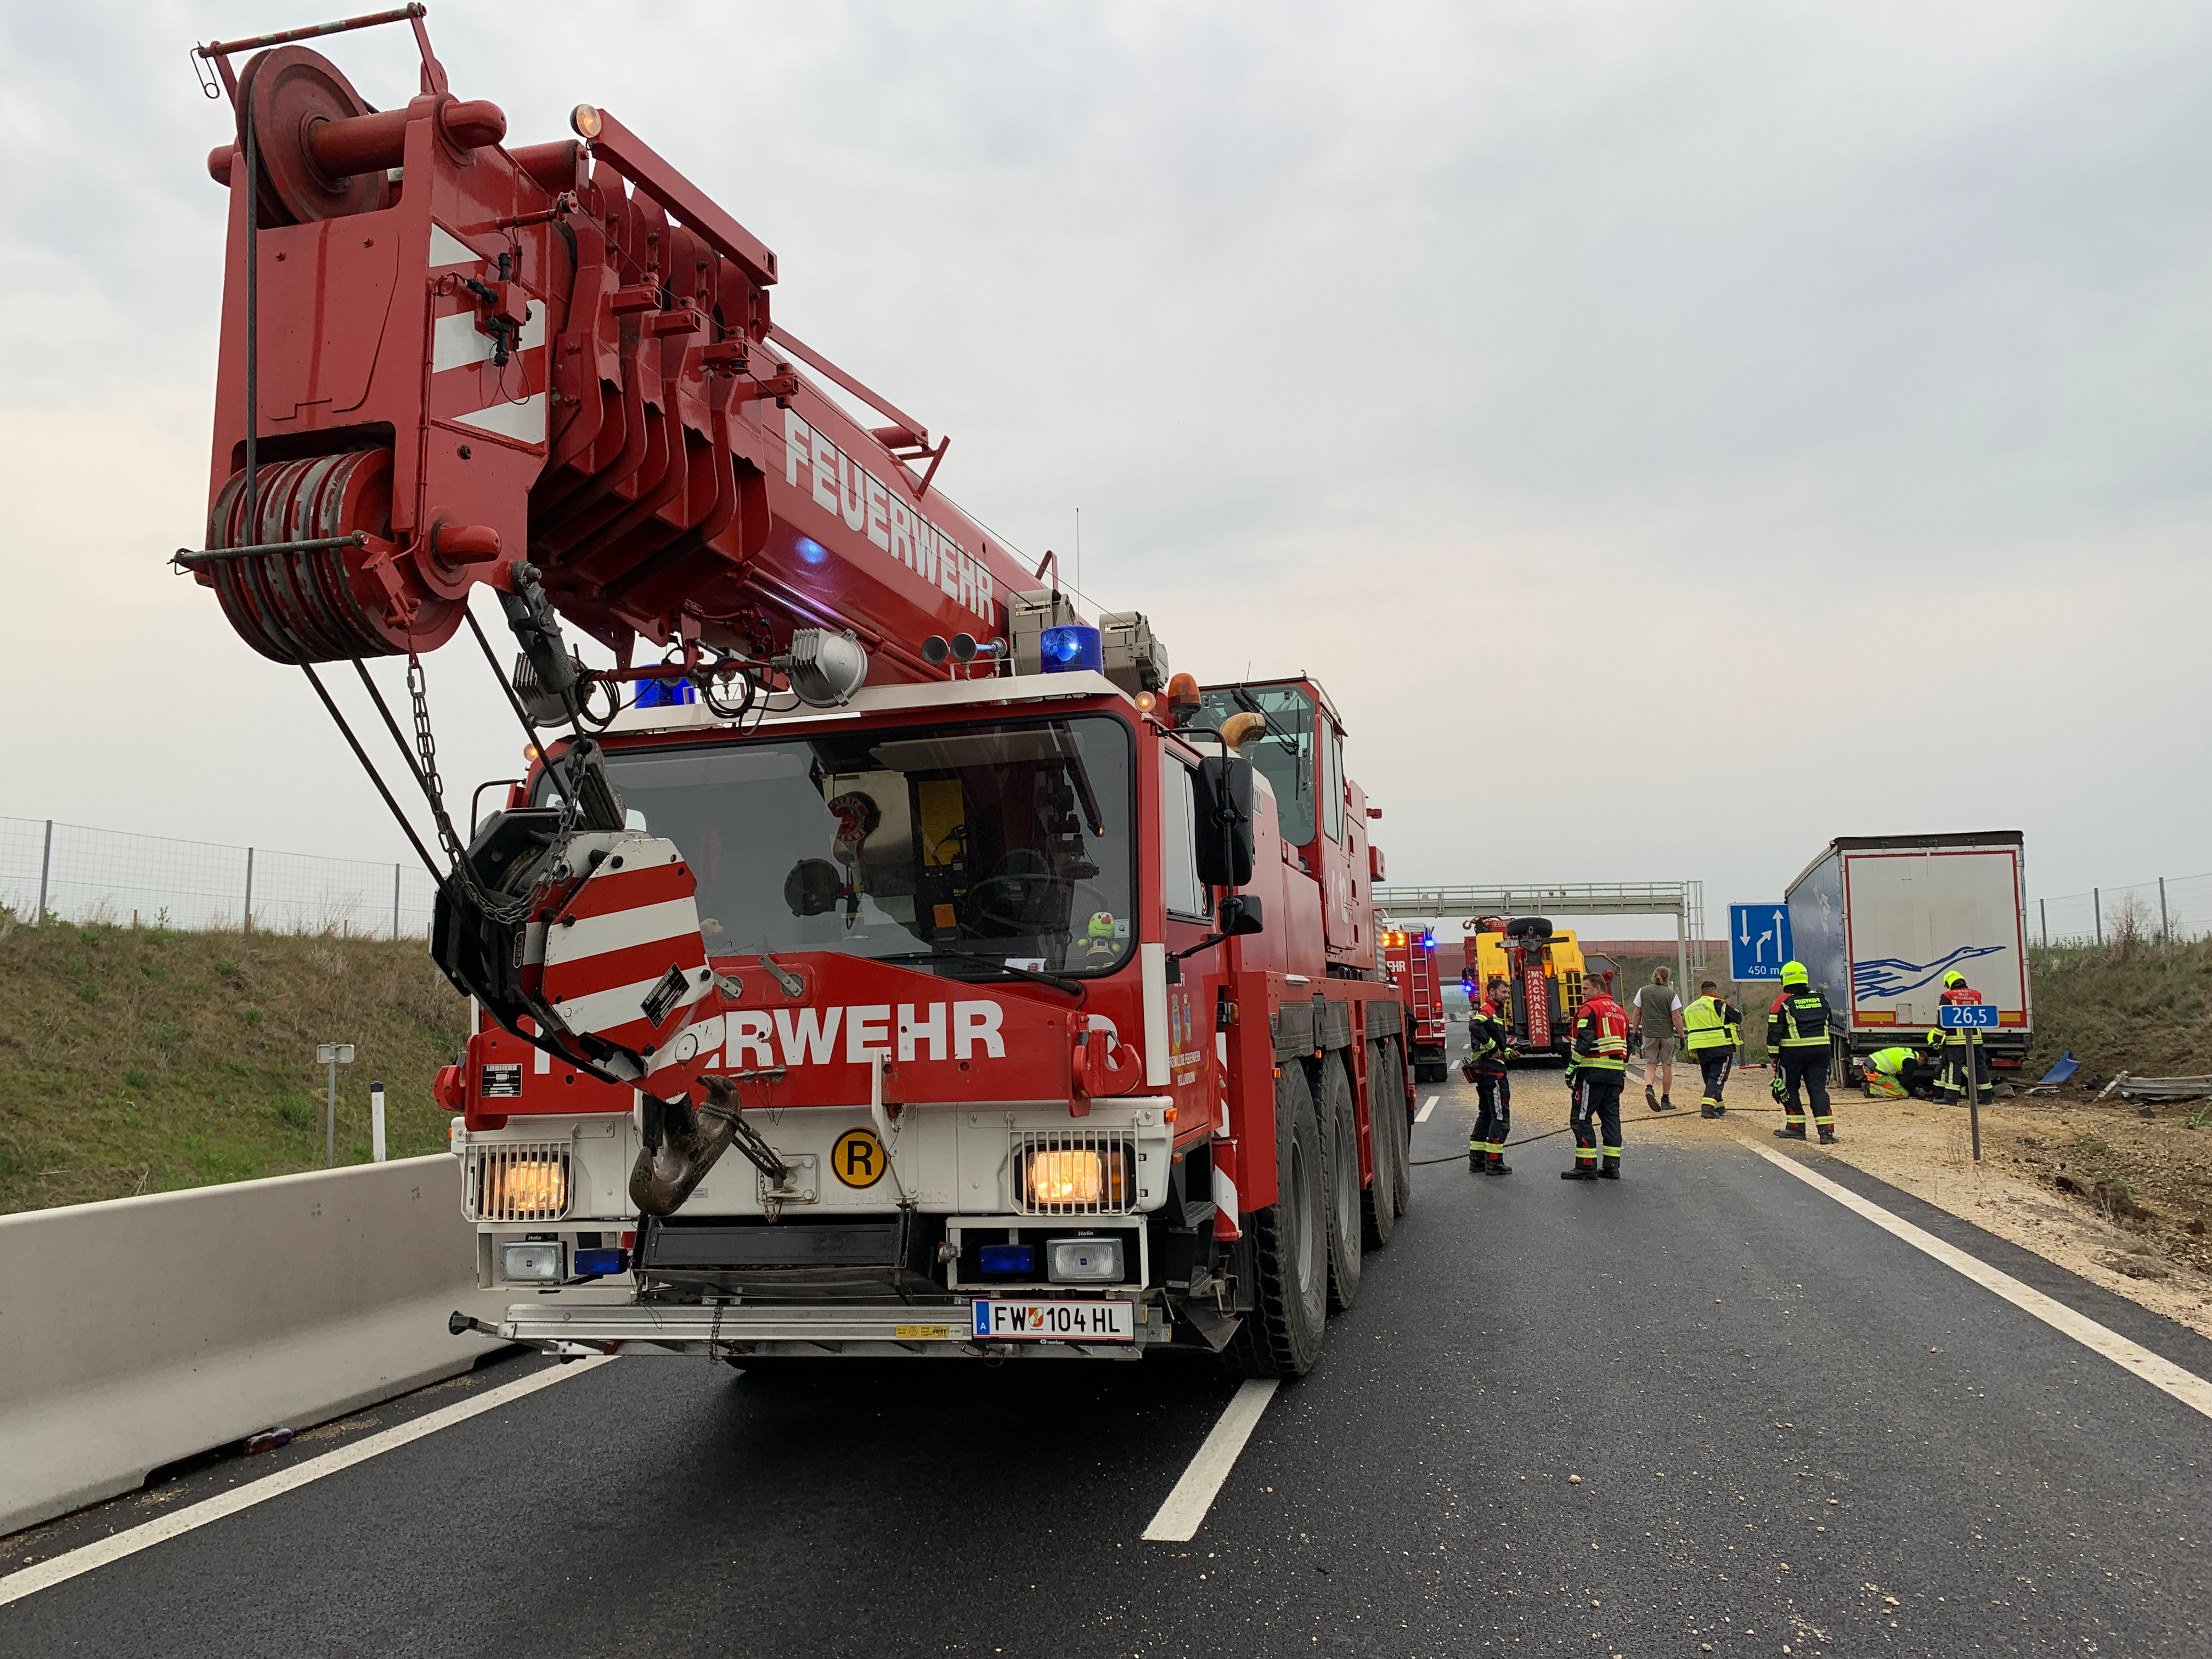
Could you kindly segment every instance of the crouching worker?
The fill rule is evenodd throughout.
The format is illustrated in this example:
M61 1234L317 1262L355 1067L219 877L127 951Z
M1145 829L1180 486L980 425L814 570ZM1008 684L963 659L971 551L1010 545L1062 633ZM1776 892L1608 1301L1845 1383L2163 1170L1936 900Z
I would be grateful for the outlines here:
M1717 997L1717 982L1707 979L1700 984L1700 994L1683 1013L1686 1047L1692 1060L1700 1066L1702 1078L1701 1118L1717 1119L1724 1115L1723 1091L1738 1052L1743 1014L1740 1008Z
M1919 1050L1904 1044L1881 1049L1865 1058L1864 1069L1868 1094L1876 1097L1932 1097L1940 1071L1944 1034L1938 1029L1928 1031Z

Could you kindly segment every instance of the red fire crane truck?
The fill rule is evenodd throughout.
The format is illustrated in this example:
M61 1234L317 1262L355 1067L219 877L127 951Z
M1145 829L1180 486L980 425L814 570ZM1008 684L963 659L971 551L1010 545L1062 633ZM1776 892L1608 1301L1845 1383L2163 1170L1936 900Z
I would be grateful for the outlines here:
M1128 1357L1179 1344L1220 1352L1248 1375L1302 1374L1410 1199L1405 1004L1375 967L1365 797L1342 769L1343 722L1310 678L1198 688L1134 612L1080 617L1050 557L1032 569L936 488L948 443L771 320L777 254L607 111L578 106L568 139L508 146L501 109L453 94L415 8L198 51L235 120L209 167L231 202L208 536L178 557L262 655L301 668L402 822L395 788L418 795L443 857L415 842L440 884L431 950L481 1016L462 1059L441 1076L483 1284L527 1291L487 1331L560 1354L676 1351L757 1364L801 1355ZM540 758L487 821L463 834L443 806L421 659L466 629ZM390 21L411 24L422 56L419 94L379 111L303 39ZM469 607L485 589L520 647L511 675ZM395 714L363 659L404 656L409 708ZM356 732L320 670L337 665L370 715ZM587 670L563 627L602 642L617 666ZM387 786L370 756L388 735L401 757Z
M1416 1083L1443 1082L1449 1078L1447 1022L1435 955L1435 941L1431 933L1415 933L1384 924L1379 935L1385 975L1407 999L1409 1049Z

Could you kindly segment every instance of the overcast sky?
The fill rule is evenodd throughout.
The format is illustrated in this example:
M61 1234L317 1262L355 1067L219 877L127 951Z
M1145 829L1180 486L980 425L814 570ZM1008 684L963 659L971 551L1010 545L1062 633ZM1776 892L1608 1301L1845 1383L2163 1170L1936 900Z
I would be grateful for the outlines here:
M1018 547L1068 556L1081 507L1085 588L1106 606L1141 610L1200 678L1308 670L1336 697L1396 880L1704 879L1712 902L1771 896L1833 834L2020 827L2036 894L2212 870L2203 630L2212 520L2212 9L2184 3L1652 3L467 6L440 0L429 21L458 94L498 101L520 143L559 138L575 101L604 103L779 252L778 319L956 442L939 482ZM386 859L400 845L300 679L239 642L209 596L162 568L203 528L224 201L203 165L229 120L194 84L190 43L310 20L270 1L129 6L9 6L0 42L13 210L0 224L0 436L8 771L0 813ZM513 772L519 739L458 647L431 661L449 783ZM373 103L398 104L413 88L404 30L327 46Z

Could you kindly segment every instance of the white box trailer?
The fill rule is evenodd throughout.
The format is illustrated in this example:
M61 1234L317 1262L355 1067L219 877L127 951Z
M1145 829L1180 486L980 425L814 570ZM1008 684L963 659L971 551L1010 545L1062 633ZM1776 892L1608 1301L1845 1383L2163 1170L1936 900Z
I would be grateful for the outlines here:
M1944 973L1954 969L1998 1011L1998 1027L1985 1038L1993 1067L2018 1068L2032 1041L2033 1025L2024 921L2023 835L2017 831L1836 838L1790 885L1786 893L1796 956L1841 1017L1836 1060L1844 1077L1853 1058L1898 1042L1917 1042L1936 1024Z

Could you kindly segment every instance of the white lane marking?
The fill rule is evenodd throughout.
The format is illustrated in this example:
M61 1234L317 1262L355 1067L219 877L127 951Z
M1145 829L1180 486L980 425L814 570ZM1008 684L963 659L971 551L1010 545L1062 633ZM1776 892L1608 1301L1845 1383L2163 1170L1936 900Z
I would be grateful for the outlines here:
M1194 1535L1278 1386L1275 1379L1245 1381L1142 1534L1143 1540L1156 1541L1189 1541Z
M5 1605L354 1466L608 1363L610 1356L576 1360L552 1367L369 1437L340 1450L323 1455L146 1523L0 1577L0 1605Z
M2209 1417L2212 1417L2211 1383L1895 1215L1879 1206L1787 1157L1746 1140L1742 1145L1904 1241Z
M1432 1095L1426 1099L1418 1111L1414 1120L1415 1123L1426 1122L1441 1097Z

